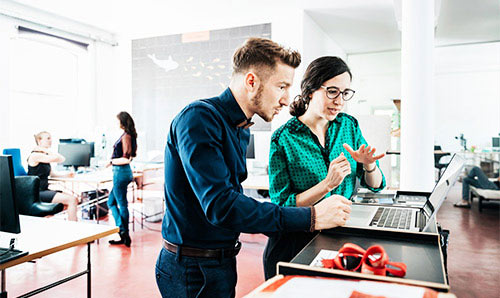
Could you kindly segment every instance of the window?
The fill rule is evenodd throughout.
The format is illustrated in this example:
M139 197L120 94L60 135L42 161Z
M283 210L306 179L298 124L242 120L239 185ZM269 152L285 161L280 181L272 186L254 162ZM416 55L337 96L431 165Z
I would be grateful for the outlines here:
M10 118L10 143L20 147L24 155L28 154L34 145L33 135L42 130L46 130L52 133L54 141L60 137L69 137L78 135L92 127L89 120L94 105L90 105L90 69L87 48L73 43L53 37L35 33L20 33L16 37L11 39L10 82L9 108Z

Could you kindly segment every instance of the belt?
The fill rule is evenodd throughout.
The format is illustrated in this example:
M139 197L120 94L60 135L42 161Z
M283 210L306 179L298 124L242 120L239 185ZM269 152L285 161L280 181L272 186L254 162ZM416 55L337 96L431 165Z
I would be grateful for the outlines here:
M171 243L163 239L163 247L167 250L171 252L176 254L178 253L182 256L192 257L213 258L231 258L236 256L239 252L241 248L241 242L236 240L235 246L231 248L209 249L203 249L184 246L180 246Z

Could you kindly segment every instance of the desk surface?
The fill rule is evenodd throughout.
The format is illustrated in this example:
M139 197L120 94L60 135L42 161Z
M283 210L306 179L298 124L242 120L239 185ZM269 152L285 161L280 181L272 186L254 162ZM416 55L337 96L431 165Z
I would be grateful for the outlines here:
M287 279L282 275L277 275L272 278L266 281L258 287L244 297L247 298L259 298L276 297L272 295L278 290L277 289L287 282ZM388 283L387 286L382 289L378 288L376 289L377 295L384 294L388 296L391 291L401 291L400 285L396 284L392 288ZM443 293L441 292L436 294L438 298L456 298L455 294L449 293ZM335 282L337 279L331 279ZM432 298L432 295L427 296ZM374 295L369 297L375 297ZM299 275L295 277L300 277ZM414 293L413 291L409 293Z
M246 189L269 190L269 176L267 175L249 175L247 179L242 183L242 187Z
M0 265L0 270L4 269L48 255L65 249L79 245L88 243L98 239L119 232L119 227L93 224L92 223L67 221L58 219L27 216L20 216L21 230L21 234L13 234L0 232L0 237L5 238L17 237L18 241L16 248L30 253L25 256Z
M49 181L71 182L84 183L105 183L113 181L113 173L109 170L102 170L100 171L94 171L86 173L77 174L73 177L49 177ZM133 178L141 177L144 174L141 172L133 172Z
M437 155L450 155L451 153L449 152L445 152L441 150L434 150L434 154ZM386 150L386 154L391 155L389 154L395 155L399 155L402 153L398 150L388 150L387 152Z

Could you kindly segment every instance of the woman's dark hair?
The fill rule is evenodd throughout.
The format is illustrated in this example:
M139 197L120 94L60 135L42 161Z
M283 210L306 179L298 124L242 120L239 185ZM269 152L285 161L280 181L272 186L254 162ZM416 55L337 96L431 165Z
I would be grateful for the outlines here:
M137 133L135 128L135 124L132 118L129 113L123 111L117 114L117 118L119 119L121 127L124 131L132 137L132 138L137 139Z
M350 70L346 63L341 58L332 56L325 56L316 59L312 62L308 66L301 83L301 94L296 97L290 106L290 114L297 117L303 115L307 109L310 99L311 94L320 88L323 83L337 76L346 72L349 74L352 81L352 75Z

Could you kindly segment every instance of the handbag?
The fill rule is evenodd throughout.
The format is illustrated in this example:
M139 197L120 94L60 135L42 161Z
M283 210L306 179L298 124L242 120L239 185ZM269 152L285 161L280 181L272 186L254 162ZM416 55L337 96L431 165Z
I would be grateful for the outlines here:
M97 206L99 206L99 218L106 216L108 213L108 206L106 200L98 203L90 203L82 207L82 219L97 219ZM81 193L82 203L86 203L97 198L100 200L109 196L109 189L99 189L98 192L95 190L86 191Z

